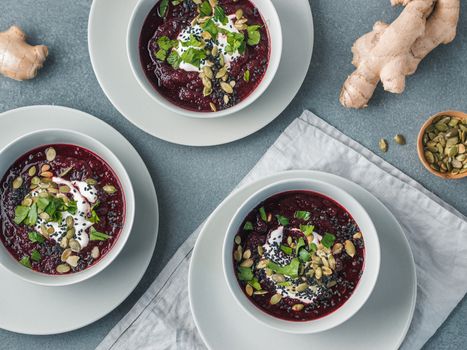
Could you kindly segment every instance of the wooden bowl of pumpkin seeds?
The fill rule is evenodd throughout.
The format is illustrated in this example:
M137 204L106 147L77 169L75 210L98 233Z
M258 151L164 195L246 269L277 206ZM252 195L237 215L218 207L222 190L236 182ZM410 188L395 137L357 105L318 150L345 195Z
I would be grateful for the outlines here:
M418 141L417 145L419 158L427 170L436 175L442 178L449 179L459 179L467 176L467 113L456 111L444 111L434 115L427 120L422 127L418 136Z

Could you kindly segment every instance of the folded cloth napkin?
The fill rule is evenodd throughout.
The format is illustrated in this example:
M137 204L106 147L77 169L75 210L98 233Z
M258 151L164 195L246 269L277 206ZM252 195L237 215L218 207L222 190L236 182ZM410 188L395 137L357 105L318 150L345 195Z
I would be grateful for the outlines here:
M346 136L310 112L306 111L292 123L239 185L243 185L279 171L294 169L310 169L328 172L345 177L357 183L375 195L388 207L401 223L411 246L416 264L418 289L416 308L410 329L401 349L419 349L434 333L467 292L467 222L465 217L412 179L370 151ZM197 331L190 312L187 282L189 261L195 241L200 231L199 227L179 249L164 269L134 307L114 328L96 349L202 349L206 348ZM331 161L336 157L325 157L330 153L339 155L340 162Z

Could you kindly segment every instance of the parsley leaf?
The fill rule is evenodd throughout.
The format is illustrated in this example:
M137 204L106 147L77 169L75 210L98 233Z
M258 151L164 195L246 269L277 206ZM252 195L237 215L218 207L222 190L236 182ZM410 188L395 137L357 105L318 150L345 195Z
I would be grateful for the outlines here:
M41 197L39 197L36 203L37 204L37 208L42 211L48 206L50 202L47 198Z
M15 215L14 222L19 225L20 224L25 220L28 215L29 211L29 207L20 205L15 208Z
M219 32L219 30L217 26L213 20L211 19L207 20L202 26L203 30L211 34L212 38L217 38L217 36Z
M259 282L256 278L253 278L247 283L250 284L255 290L259 290L258 291L262 289L262 288Z
M31 259L37 262L39 262L42 258L41 254L36 250L33 250L31 253Z
M189 40L187 41L183 41L181 42L182 46L187 47L200 47L202 46L202 42L197 39L193 34L190 34Z
M291 255L293 250L292 249L291 247L283 245L281 245L280 248L285 254L290 255Z
M300 262L298 258L294 258L289 265L281 266L275 263L271 262L268 263L267 267L277 273L289 276L290 277L294 278L298 277L298 271L300 266Z
M248 45L253 46L258 45L260 41L261 37L261 32L260 34L259 28L262 26L257 25L247 26L248 42L247 40Z
M314 226L312 225L300 225L300 230L306 235L304 236L308 236L312 235L312 234L314 230Z
M253 278L253 273L251 269L252 268L240 267L239 265L238 269L239 273L237 275L239 280L242 281L251 281Z
M206 54L204 50L200 50L193 48L189 48L188 50L184 52L181 56L181 60L194 66L199 68L202 60L206 59Z
M243 78L245 82L249 82L250 80L250 71L248 70L247 69L244 73L244 74Z
M178 44L178 41L176 40L172 40L166 36L163 36L157 39L157 44L159 47L159 48L164 50L167 51L174 47Z
M253 225L250 221L246 221L248 222L245 222L243 229L246 231L250 231L253 230Z
M300 237L297 242L296 250L296 254L297 256L301 248L305 246L306 245L303 238L301 237Z
M161 61L165 61L165 60L167 56L167 51L162 49L159 49L155 54L156 59L160 60Z
M329 233L326 233L322 239L321 242L326 248L331 248L336 238L335 236Z
M228 19L227 16L226 16L223 8L219 6L216 6L214 9L214 19L218 21L224 25L228 23Z
M33 232L29 232L28 235L29 240L34 243L43 243L45 240L44 236L36 232L32 231Z
M159 8L158 13L160 17L165 17L166 14L168 9L169 1L170 0L161 0Z
M306 211L297 211L294 213L294 217L298 219L305 220L305 221L309 220L311 215L310 212Z
M29 226L34 226L36 223L38 216L36 203L34 203L30 208L28 214L27 219L26 217L25 224L27 224Z
M172 51L168 57L167 56L167 61L174 69L178 69L180 65L181 61L181 59L179 55L176 51Z
M289 224L289 220L288 218L281 215L276 215L276 217L278 221L279 224L283 226L287 226Z
M316 249L318 249L316 244L312 242L309 245L309 249L311 254L312 254L318 250Z
M94 227L91 226L90 233L90 240L93 241L104 241L112 237L108 235L97 231Z
M212 8L208 1L204 1L199 7L200 13L203 16L210 16L212 13Z
M19 262L20 263L24 266L28 268L31 268L31 264L30 259L28 256L24 256Z

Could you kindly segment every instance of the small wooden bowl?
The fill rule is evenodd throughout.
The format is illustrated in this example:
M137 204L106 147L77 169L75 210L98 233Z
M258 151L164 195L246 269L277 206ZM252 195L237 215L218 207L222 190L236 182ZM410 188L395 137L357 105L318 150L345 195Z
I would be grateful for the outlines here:
M460 174L443 173L439 172L432 168L431 169L429 162L425 158L423 146L423 138L425 131L432 123L433 119L439 116L444 115L448 116L455 117L462 120L467 119L467 113L462 112L458 111L449 110L447 111L440 112L430 117L423 125L418 135L417 146L418 155L420 160L426 169L433 174L439 177L446 179L459 179L463 178L467 176L467 172Z

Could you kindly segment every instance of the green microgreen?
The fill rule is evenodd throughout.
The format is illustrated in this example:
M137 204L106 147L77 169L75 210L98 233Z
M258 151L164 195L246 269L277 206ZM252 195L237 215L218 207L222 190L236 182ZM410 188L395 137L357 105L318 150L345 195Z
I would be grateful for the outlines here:
M253 225L250 221L246 221L243 228L245 231L249 231L253 230Z
M31 242L36 243L44 243L45 239L44 236L43 236L37 232L32 231L28 233L28 237Z
M104 241L110 238L112 237L104 233L98 231L93 227L91 227L90 230L90 240L93 241Z
M276 215L277 220L279 224L283 226L287 226L289 223L289 219L287 217L280 215Z

